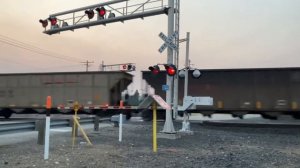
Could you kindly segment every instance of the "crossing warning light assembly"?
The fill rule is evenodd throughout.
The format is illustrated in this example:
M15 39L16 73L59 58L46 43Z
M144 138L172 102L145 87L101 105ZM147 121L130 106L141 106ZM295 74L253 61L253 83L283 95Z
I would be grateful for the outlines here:
M48 18L49 22L50 20L51 26L55 26L57 23L57 18L53 17Z
M169 7L164 1L166 0L143 0L147 2L142 3L138 1L128 4L128 0L111 0L100 3L83 7L77 8L56 13L50 14L47 20L50 23L47 23L42 19L40 22L45 29L43 32L49 35L56 34L65 31L73 31L77 29L84 28L89 28L93 26L110 24L111 23L123 22L128 20L137 19L158 15L167 14ZM48 24L51 26L46 26Z
M94 16L94 11L92 10L86 10L85 13L88 17L90 19L92 19Z
M106 9L103 7L99 7L101 8L97 8L95 9L98 13L101 19L102 18L103 19L106 13Z
M199 69L192 69L186 68L184 69L183 69L178 72L178 76L181 78L185 78L185 71L188 71L187 74L189 73L189 70L192 70L192 77L196 79L199 79L201 75L201 73Z
M135 71L136 68L134 64L132 63L128 63L124 64L119 64L121 65L121 69L119 70L124 71Z
M150 66L148 69L155 75L157 75L160 71L160 69L158 65L153 65L155 66Z
M169 76L174 76L176 74L177 70L176 66L172 64L166 64L164 65L166 70L166 71Z
M45 20L40 19L39 22L41 23L44 28L46 28L48 26L48 22L49 21Z
M176 75L177 71L177 69L175 65L171 64L161 64L164 65L167 75L172 76ZM159 74L160 70L159 66L157 65L153 65L155 66L150 66L148 69L155 75Z

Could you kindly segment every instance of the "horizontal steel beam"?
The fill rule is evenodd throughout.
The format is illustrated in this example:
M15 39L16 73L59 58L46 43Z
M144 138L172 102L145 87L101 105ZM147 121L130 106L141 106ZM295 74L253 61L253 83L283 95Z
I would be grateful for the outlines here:
M132 14L123 16L119 16L114 18L110 18L93 21L88 22L79 24L66 26L67 27L54 28L44 31L43 33L50 35L64 31L70 30L74 31L73 30L86 27L87 28L92 26L101 25L105 25L111 23L118 22L122 22L128 20L134 19L147 17L157 15L163 14L167 14L168 8L164 7L164 8L148 11L140 13Z
M111 1L97 4L88 6L75 9L66 11L53 14L50 15L50 17L56 17L58 16L72 13L85 10L89 9L93 9L97 7L108 5L109 5L122 2L127 1L129 0L114 0L116 1Z

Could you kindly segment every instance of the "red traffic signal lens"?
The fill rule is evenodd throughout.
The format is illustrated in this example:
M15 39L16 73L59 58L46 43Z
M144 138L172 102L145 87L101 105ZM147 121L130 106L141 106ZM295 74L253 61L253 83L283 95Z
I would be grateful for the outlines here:
M156 65L152 66L151 65L148 69L152 72L152 74L156 75L160 72L160 68Z
M94 9L98 12L101 17L103 17L106 13L106 9L103 7L98 8Z
M176 74L176 70L172 68L168 68L167 70L167 74L171 76L174 76Z
M87 10L86 9L85 14L87 14L88 18L91 19L94 17L94 11L92 10Z
M39 21L42 25L45 29L46 28L48 24L48 22L49 21L45 20L40 19Z
M169 65L164 65L167 73L169 76L174 76L176 74L177 70L175 66L176 65L171 64Z
M49 18L48 20L50 21L52 27L53 26L57 24L57 18Z

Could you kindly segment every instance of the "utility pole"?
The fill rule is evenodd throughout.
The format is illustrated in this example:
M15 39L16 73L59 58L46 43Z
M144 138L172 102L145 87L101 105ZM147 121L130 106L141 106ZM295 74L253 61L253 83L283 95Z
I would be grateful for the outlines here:
M93 61L89 62L88 60L85 62L80 62L83 63L86 67L86 72L88 72L88 68L92 65L89 64L95 63Z
M100 71L104 71L104 62L103 60L101 65L100 63Z
M185 68L185 76L184 91L184 96L185 98L188 94L188 73L190 68L189 53L189 48L190 36L190 32L187 32L186 43L186 53Z

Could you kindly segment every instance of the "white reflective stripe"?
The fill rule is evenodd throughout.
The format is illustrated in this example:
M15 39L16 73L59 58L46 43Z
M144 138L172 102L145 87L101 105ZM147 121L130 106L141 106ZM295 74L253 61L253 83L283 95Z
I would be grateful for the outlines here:
M120 106L85 106L82 108L86 110L91 109L138 109L138 106L125 106L121 108ZM73 107L62 107L60 106L56 108L59 110L66 110L73 109Z

